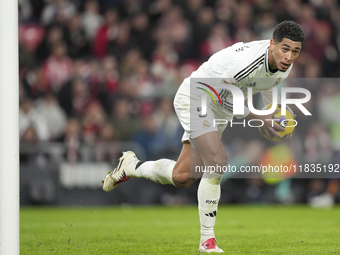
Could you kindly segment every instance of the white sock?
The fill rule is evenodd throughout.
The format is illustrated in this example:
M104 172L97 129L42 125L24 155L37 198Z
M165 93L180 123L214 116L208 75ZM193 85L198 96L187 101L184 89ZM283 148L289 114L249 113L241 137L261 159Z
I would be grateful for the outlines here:
M174 185L172 178L172 174L176 161L171 160L167 159L159 159L161 160L154 161L138 162L136 166L127 168L126 170L126 174L128 177L132 177L145 178L157 183L164 184L170 184Z
M216 219L218 204L220 197L221 192L220 185L222 175L215 173L204 173L200 182L198 189L198 204L199 214L201 226L201 237L200 242L202 243L211 238L215 238L214 229Z

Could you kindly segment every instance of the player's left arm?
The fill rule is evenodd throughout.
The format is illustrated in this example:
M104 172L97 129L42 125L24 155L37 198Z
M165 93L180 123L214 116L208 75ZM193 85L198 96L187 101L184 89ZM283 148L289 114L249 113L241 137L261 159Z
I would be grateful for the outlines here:
M280 138L282 138L282 136L276 131L283 131L286 129L272 121L273 117L276 113L280 112L280 109L276 109L272 114L264 115L257 115L251 112L245 117L248 120L252 120L256 122L256 119L258 123L257 124L262 127L259 127L262 136L265 135L270 139L271 139L276 136Z

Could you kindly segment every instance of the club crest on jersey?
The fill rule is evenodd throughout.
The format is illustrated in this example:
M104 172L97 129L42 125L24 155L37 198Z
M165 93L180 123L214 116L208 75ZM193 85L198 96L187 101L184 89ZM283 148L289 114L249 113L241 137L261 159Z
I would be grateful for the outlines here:
M278 86L276 85L280 84L281 80L281 77L279 77L275 82L273 85L274 86Z
M210 127L210 123L206 120L204 120L203 123L203 128L206 129Z

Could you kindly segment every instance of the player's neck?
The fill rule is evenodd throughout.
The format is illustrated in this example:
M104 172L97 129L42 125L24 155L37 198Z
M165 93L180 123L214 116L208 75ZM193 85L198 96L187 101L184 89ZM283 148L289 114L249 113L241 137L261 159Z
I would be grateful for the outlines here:
M268 63L269 71L272 73L274 73L278 71L278 69L275 62L273 57L272 52L269 48L268 51Z

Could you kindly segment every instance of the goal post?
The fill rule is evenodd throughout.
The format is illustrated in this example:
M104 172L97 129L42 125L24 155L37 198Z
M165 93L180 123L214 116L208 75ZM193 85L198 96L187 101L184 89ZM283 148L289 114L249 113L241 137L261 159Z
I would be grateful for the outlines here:
M5 254L18 255L20 247L19 240L19 126L18 83L18 0L0 0L0 254L7 255Z

